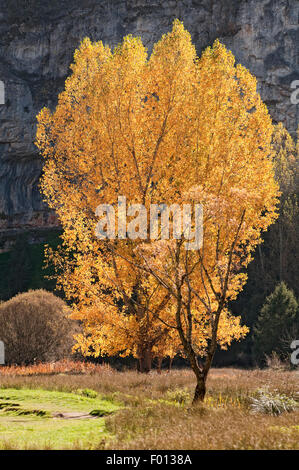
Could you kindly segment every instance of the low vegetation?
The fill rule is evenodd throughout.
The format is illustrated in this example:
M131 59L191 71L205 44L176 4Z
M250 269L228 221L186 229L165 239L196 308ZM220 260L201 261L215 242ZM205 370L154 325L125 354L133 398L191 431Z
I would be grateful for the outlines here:
M299 404L297 401L284 394L280 394L275 392L270 392L264 389L259 389L256 397L251 398L251 408L254 412L259 413L263 413L275 415L278 415L284 412L290 412L295 410L298 408Z
M1 367L0 372L0 376L21 376L44 375L67 374L90 374L102 372L103 368L109 368L109 365L100 365L89 362L74 361L69 359L64 359L56 362L42 363L35 364L28 366L5 366Z
M31 364L44 361L56 360L70 354L74 341L73 336L79 328L76 322L72 321L69 317L70 311L64 301L52 293L41 289L19 294L0 305L0 337L5 345L5 360L7 364Z
M91 448L93 443L105 438L106 440L110 437L103 418L119 409L120 405L114 401L102 398L96 392L90 393L75 392L48 391L40 389L19 389L9 388L0 390L0 448L15 448L19 449L34 448L46 448L57 449L75 446Z
M84 449L299 449L299 409L295 406L278 414L270 413L262 409L257 413L253 412L252 400L258 398L261 389L274 396L283 397L284 402L298 403L298 371L262 370L213 369L209 378L208 392L204 403L191 407L194 379L191 370L174 370L160 374L153 371L146 375L133 371L118 372L108 367L99 367L94 373L64 373L25 375L10 374L1 375L0 401L11 404L14 410L0 409L0 448ZM20 414L20 410L31 411L28 415ZM45 415L38 415L37 411L42 411Z

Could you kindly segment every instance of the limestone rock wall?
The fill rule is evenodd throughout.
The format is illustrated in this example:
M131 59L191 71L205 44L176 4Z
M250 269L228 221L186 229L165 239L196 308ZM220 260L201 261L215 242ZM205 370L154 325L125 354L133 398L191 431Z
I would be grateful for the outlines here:
M23 230L28 227L42 227L55 225L55 219L42 202L38 189L38 182L41 171L41 162L33 143L36 123L35 116L43 106L55 107L57 95L62 89L74 51L84 37L88 36L93 40L101 40L114 46L127 33L141 36L149 49L160 38L161 34L168 31L174 18L182 19L186 27L191 33L199 53L217 37L231 49L238 61L250 69L258 78L260 92L271 112L274 121L282 121L293 134L298 125L299 105L292 105L290 99L292 81L299 80L298 60L299 52L299 0L80 0L0 0L0 79L5 83L5 104L0 106L0 231L15 229Z

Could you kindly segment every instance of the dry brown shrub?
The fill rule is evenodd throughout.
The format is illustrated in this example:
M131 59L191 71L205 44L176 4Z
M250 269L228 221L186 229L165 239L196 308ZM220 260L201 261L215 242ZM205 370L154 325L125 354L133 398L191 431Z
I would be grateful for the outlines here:
M18 294L7 302L3 302L0 306L0 340L4 341L5 349L5 360L6 364L32 364L38 362L44 362L56 360L70 355L74 341L73 336L79 325L68 317L70 311L65 302L50 292L41 289L39 290L32 290L25 293Z

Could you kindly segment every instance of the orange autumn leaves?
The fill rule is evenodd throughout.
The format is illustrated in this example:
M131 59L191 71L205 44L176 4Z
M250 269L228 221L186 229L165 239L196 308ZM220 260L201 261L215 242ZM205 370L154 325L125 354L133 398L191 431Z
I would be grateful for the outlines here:
M229 263L231 269L227 282L226 303L236 297L247 279L244 271L255 247L261 240L261 233L275 220L278 191L274 178L271 142L273 127L267 110L256 90L256 79L241 65L236 66L233 55L218 40L198 58L190 35L177 19L170 33L161 37L149 58L140 38L128 37L113 51L101 42L95 43L86 38L75 53L72 74L67 80L54 113L44 108L38 116L37 144L45 160L41 187L47 203L57 214L63 229L61 250L50 254L58 269L58 280L68 297L74 301L74 316L83 322L85 333L78 338L78 347L86 354L132 354L140 359L146 352L154 356L173 355L182 348L175 317L177 299L175 293L176 276L191 271L182 288L183 301L192 291L193 343L198 354L204 354L210 337L214 314L224 282L223 275ZM96 207L101 203L117 204L118 195L125 196L130 203L143 203L148 210L150 204L201 203L204 209L204 239L201 263L196 251L182 257L176 265L172 264L173 241L112 240L108 244L94 237ZM241 339L249 331L225 307L220 318L217 336L218 344L225 348L234 339ZM233 260L229 261L228 254L238 230L238 238L234 246ZM182 322L186 333L188 327L182 311Z

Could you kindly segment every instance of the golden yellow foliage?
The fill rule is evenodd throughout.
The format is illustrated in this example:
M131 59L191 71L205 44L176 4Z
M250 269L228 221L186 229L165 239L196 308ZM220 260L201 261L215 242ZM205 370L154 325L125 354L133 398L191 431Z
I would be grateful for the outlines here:
M275 220L278 188L274 180L271 140L273 129L270 116L256 89L256 79L241 65L236 66L233 55L218 40L198 58L189 33L184 28L182 23L176 20L171 31L156 44L150 57L139 38L128 36L112 52L108 46L85 39L76 53L72 70L53 114L43 108L38 117L37 144L45 160L42 189L48 204L56 211L63 228L63 251L53 254L53 259L62 272L59 279L68 297L74 299L74 316L84 321L85 333L77 339L79 346L85 354L132 354L140 358L146 355L172 355L183 346L185 354L189 354L184 339L196 354L206 355L213 338L223 348L249 331L239 323L241 319L228 314L227 301L234 299L246 281L244 270L256 245L261 242L261 233ZM149 240L124 238L119 234L112 240L99 240L94 233L97 220L95 212L98 205L108 203L117 208L119 194L131 203L143 204L149 212L150 204L202 204L204 209L204 233L202 250L184 250L187 240Z

